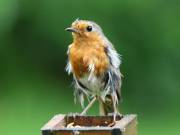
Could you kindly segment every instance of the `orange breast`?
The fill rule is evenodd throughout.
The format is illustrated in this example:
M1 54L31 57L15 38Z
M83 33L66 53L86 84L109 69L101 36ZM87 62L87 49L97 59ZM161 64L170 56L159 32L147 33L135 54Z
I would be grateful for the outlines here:
M73 69L74 74L79 78L83 76L85 74L89 72L89 70L88 68L90 64L93 64L95 68L94 70L94 74L97 76L99 76L105 72L106 72L109 66L109 60L104 50L105 50L103 45L96 42L87 43L89 42L87 42L83 43L83 42L80 44L75 43L71 46L69 55L71 64Z

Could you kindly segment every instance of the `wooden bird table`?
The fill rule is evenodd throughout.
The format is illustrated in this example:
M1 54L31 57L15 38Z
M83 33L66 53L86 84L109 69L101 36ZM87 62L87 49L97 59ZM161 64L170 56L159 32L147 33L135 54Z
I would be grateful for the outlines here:
M42 130L42 135L137 135L137 116L133 114L127 115L121 116L123 117L117 116L116 117L116 123L113 123L113 116L89 116L73 115L69 115L59 114L57 115L56 115L46 124L42 127L41 132Z

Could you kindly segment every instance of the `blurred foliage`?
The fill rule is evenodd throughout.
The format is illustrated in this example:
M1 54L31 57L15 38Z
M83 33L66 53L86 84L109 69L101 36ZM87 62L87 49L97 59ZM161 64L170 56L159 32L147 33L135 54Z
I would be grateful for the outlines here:
M40 134L40 129L43 124L55 114L59 113L80 112L81 110L80 106L73 103L73 89L71 85L72 76L68 76L64 69L67 57L66 54L67 47L72 41L72 36L63 30L69 26L74 19L79 18L92 20L98 22L102 27L107 37L111 40L115 47L122 56L123 64L122 62L121 70L124 76L122 89L123 99L120 110L124 113L137 113L139 122L139 135L161 134L166 135L172 134L179 135L178 127L180 119L178 115L180 112L179 105L180 101L179 97L180 79L180 9L179 0L145 0L125 0L98 1L96 0L87 1L81 0L77 1L69 0L64 1L60 0L0 0L0 91L0 113L1 125L0 123L1 134L8 135L12 134L16 135L24 133L28 135L36 135ZM97 105L90 112L90 114L97 114Z

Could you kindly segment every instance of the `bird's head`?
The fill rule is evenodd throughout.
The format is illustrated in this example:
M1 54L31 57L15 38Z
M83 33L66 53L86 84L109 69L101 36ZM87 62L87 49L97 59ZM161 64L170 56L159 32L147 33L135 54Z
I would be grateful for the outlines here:
M81 20L77 19L72 23L71 27L67 28L66 27L66 31L72 32L73 38L78 39L76 38L83 39L95 39L103 35L102 29L101 29L99 25L94 22L85 20Z

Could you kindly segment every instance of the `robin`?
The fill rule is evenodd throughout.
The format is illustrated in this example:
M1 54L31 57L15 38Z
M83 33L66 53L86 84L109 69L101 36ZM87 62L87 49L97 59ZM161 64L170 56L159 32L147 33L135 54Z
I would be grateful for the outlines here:
M84 107L84 100L86 97L89 101L89 104L85 108L81 114L85 114L88 110L94 103L97 99L99 102L99 107L100 115L119 114L118 107L118 103L121 99L121 74L119 68L121 63L120 56L116 51L111 42L107 38L104 34L100 26L94 22L86 20L81 20L77 19L72 23L71 27L67 28L66 27L66 31L72 32L73 39L73 43L69 45L67 53L68 55L68 60L66 70L69 74L72 73L74 82L75 89L74 93L75 101L79 101L82 107Z

